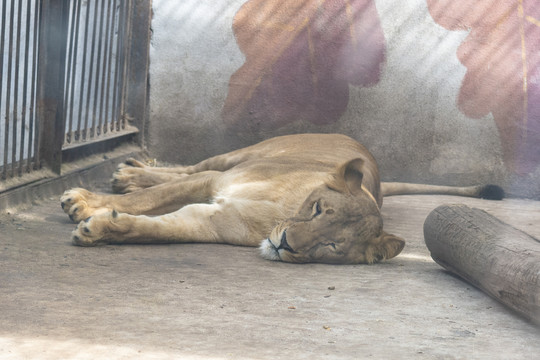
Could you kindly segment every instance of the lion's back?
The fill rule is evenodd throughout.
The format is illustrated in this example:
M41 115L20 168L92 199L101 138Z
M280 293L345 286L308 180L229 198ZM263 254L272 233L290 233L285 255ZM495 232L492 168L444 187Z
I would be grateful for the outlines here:
M268 198L288 203L290 199L300 198L315 187L328 182L336 173L339 166L351 160L359 158L363 160L363 182L368 190L378 199L380 194L379 188L380 184L377 166L374 158L364 146L348 136L339 134L297 134L272 138L254 145L208 159L197 166L199 171L210 169L223 172L216 184L216 192L229 194L236 197L261 199Z

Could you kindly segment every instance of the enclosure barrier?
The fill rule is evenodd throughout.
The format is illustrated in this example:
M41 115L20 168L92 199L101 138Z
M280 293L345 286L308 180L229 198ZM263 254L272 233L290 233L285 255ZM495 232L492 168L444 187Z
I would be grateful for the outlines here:
M0 181L16 178L44 166L60 174L63 153L77 148L111 140L124 141L134 134L139 134L141 143L147 93L148 52L150 28L150 0L2 0L0 7L0 138Z
M129 36L127 31L131 17L131 1L105 0L95 0L92 6L83 7L81 1L72 2L70 8L68 32L68 44L65 89L66 134L63 148L72 147L85 142L121 133L137 131L128 125L123 108L125 101L125 81L129 48L129 42L124 40Z
M39 156L37 152L38 144L36 117L36 88L38 32L39 25L40 1L36 0L8 1L3 0L0 6L0 67L1 71L0 96L0 169L1 178L13 177L32 170L37 166Z

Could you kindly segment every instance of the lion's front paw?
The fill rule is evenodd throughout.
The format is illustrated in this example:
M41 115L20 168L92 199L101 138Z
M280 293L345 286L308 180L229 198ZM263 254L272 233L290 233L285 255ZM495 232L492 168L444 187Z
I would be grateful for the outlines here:
M66 191L61 197L61 204L62 208L72 221L79 222L93 215L110 210L100 205L98 196L82 188L77 188Z
M116 211L109 213L105 213L88 218L85 220L80 222L76 229L72 233L72 241L74 245L83 246L95 246L104 242L104 236L107 232L106 230L107 224L114 213L116 218Z
M81 221L77 227L72 233L72 241L74 245L83 246L93 246L98 245L99 237L93 236L96 232L94 228L91 231L91 226L92 217L88 217L85 221Z
M119 214L116 210L110 211L98 214L80 222L76 229L72 233L72 241L74 245L83 246L94 246L111 242L121 241L130 228L129 215L123 214Z

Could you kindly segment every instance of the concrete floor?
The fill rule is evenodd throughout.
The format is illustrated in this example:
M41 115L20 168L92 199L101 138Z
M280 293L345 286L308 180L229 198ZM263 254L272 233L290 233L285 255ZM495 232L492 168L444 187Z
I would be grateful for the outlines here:
M540 202L511 199L498 202L443 196L399 196L385 199L383 210L386 230L405 237L407 245L401 255L385 263L371 266L295 265L266 261L258 257L257 249L216 245L114 246L83 248L70 245L70 233L75 227L62 212L57 197L44 200L27 211L0 214L0 359L358 359L537 359L540 353L540 328L532 325L473 287L446 272L431 260L423 240L423 222L430 211L442 203L462 203L481 208L540 239Z

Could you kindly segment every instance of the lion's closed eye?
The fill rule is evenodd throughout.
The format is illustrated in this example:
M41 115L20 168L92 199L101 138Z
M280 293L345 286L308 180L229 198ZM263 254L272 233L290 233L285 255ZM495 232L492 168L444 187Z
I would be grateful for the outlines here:
M322 212L321 205L320 207L319 201L317 201L313 204L312 211L312 218L314 218L320 215Z

